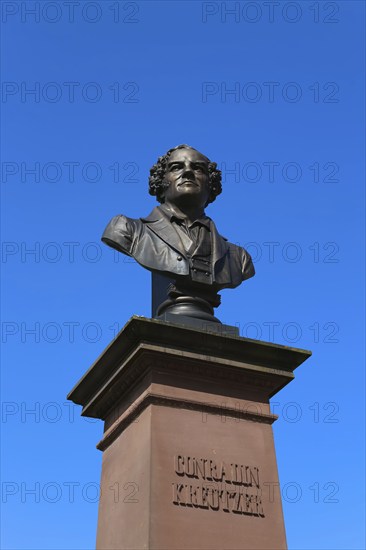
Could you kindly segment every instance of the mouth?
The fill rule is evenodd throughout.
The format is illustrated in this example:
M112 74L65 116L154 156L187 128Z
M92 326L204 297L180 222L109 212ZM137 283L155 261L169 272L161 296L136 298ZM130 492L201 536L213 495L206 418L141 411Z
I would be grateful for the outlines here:
M178 186L187 185L187 184L190 185L198 186L198 185L195 181L191 180L186 180L182 181L182 182L178 184Z

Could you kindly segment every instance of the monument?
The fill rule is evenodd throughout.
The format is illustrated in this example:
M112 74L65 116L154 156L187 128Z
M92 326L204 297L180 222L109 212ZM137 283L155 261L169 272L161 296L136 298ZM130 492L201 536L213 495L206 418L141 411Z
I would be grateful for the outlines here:
M101 488L96 546L98 550L156 549L161 550L286 549L286 540L271 423L278 418L270 412L269 399L294 378L293 371L312 354L308 351L240 337L236 327L222 324L213 312L220 304L219 290L234 288L254 275L253 263L247 251L223 238L203 209L221 193L221 174L216 164L187 144L168 150L150 170L149 191L160 203L146 218L132 219L120 214L113 218L105 230L102 241L132 258L152 273L152 319L133 316L68 395L73 402L83 406L82 415L104 419L104 436L97 446L103 453Z

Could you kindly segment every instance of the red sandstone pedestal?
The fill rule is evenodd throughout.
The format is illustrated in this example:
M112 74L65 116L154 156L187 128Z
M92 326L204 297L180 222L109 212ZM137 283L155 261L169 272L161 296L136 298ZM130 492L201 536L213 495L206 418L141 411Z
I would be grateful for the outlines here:
M82 415L103 419L105 423L104 438L97 444L103 455L97 541L97 550L119 550L146 549L163 550L286 549L286 541L271 423L277 418L270 413L269 399L294 378L293 370L310 356L310 352L238 337L223 335L134 316L70 393L68 398L83 407Z

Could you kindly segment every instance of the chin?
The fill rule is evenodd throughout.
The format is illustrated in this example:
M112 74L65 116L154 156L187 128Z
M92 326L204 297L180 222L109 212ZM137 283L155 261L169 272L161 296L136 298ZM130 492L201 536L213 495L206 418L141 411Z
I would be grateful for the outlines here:
M179 192L179 196L202 196L202 191L197 187L192 187L194 186L190 187L181 188Z
M191 206L199 208L205 205L207 201L203 199L201 195L197 193L182 193L178 199L177 197L177 205L179 204L183 206Z

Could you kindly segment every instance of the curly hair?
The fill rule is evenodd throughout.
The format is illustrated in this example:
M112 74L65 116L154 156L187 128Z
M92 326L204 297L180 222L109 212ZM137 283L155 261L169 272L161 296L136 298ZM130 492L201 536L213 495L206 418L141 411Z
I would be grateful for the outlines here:
M167 151L165 155L159 157L157 161L150 170L149 185L149 193L154 196L156 196L158 202L163 203L164 201L164 192L168 185L164 181L168 160L172 153L179 149L191 149L200 152L190 146L185 144L181 144ZM207 203L208 204L214 201L218 195L222 192L221 171L217 167L217 163L210 161L205 155L201 155L207 159L208 163L208 170L210 194Z

